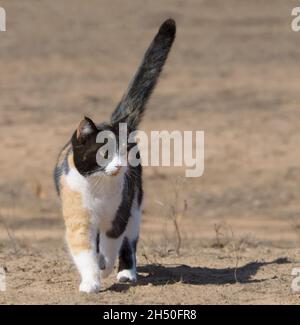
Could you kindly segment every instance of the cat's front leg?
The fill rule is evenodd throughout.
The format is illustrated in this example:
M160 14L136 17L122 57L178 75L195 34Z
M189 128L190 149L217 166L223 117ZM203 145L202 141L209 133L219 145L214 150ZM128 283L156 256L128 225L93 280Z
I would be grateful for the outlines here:
M108 277L113 270L117 256L118 256L123 241L124 235L125 234L121 234L119 237L115 238L108 236L107 233L101 233L100 236L100 274L101 278L105 278Z
M73 256L76 265L81 275L81 282L79 287L79 291L87 293L96 293L100 291L100 276L99 267L92 251L85 251L80 253Z
M100 273L97 256L96 239L97 233L90 229L90 225L83 222L79 223L76 222L66 223L67 229L66 233L67 241L72 257L81 276L81 282L79 287L79 291L87 293L95 293L100 291Z

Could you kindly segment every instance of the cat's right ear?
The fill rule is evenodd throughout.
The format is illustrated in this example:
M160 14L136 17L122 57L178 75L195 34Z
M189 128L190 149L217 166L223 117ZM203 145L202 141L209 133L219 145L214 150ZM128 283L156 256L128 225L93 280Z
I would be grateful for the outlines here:
M77 142L79 143L83 143L90 135L97 132L98 131L96 126L93 121L89 118L85 116L83 120L81 121L74 134Z

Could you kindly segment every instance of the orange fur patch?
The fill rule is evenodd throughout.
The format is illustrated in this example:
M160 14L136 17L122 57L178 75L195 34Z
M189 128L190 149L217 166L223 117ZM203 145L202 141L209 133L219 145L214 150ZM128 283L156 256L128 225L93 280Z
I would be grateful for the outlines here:
M69 154L68 159L68 163L70 168L75 168L74 160L73 157L73 153L71 154Z
M79 252L91 249L90 228L90 215L88 210L83 207L81 194L70 189L62 177L61 185L61 190L62 210L65 223L66 227L66 231L67 241L70 249L72 253L79 253Z

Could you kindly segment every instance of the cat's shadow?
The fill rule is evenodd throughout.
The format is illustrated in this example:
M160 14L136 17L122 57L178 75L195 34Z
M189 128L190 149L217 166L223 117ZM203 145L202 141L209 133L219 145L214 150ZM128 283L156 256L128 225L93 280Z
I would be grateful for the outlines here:
M255 279L251 278L256 275L260 268L272 264L283 264L292 263L285 257L283 258L279 258L269 262L261 261L251 262L237 268L226 268L222 269L202 267L192 267L185 265L171 265L151 264L140 266L138 268L138 280L135 286L145 286L150 284L156 286L170 284L178 282L194 285L206 285L213 284L218 285L233 284L237 282L245 284L248 283L258 283L271 279L269 278ZM133 284L123 283L125 284L119 283L111 286L107 290L119 292L127 291ZM275 274L272 278L276 278Z

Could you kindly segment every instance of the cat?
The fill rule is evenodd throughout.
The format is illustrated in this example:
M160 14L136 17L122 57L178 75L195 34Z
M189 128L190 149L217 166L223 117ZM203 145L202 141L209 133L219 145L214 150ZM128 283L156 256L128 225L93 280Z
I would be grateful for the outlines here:
M133 282L137 281L136 264L136 251L139 234L143 196L142 181L142 165L133 166L124 164L124 155L120 156L120 150L105 164L99 165L96 157L106 143L95 141L100 131L111 131L115 136L120 148L118 136L120 123L127 123L128 133L137 130L145 110L146 104L156 84L175 38L176 26L174 19L168 19L161 25L159 30L145 54L141 64L129 85L127 90L111 116L111 120L107 123L95 124L89 117L84 117L68 142L60 152L54 172L55 185L61 201L62 211L66 229L66 239L69 250L81 277L79 291L89 293L100 292L100 279L107 277L113 270L116 259L120 258L117 276L118 282ZM128 153L129 147L126 142L125 146ZM107 152L102 152L103 156L107 156Z

